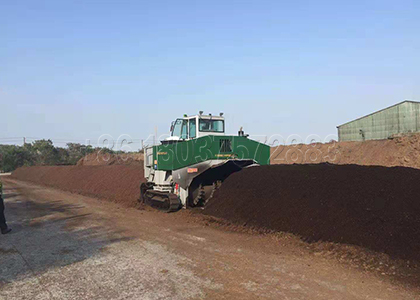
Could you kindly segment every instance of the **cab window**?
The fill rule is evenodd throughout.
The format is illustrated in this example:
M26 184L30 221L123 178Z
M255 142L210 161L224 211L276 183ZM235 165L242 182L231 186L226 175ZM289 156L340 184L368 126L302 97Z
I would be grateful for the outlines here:
M188 121L183 119L177 119L175 122L174 127L172 132L172 136L176 136L180 138L181 139L187 139L187 127Z
M196 119L190 119L189 122L189 138L196 138Z
M200 119L199 122L199 130L202 132L218 132L223 133L224 131L224 121L222 120L201 119Z

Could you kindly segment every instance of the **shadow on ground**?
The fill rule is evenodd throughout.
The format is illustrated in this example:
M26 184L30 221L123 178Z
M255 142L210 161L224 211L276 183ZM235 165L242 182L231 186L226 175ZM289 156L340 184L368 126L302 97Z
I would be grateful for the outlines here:
M98 255L107 246L114 243L130 240L130 237L124 237L120 232L105 224L106 220L100 219L85 211L83 205L65 203L58 199L53 201L43 202L21 195L17 189L5 189L6 218L9 225L13 230L11 234L4 236L0 236L0 290L2 285L24 277L45 272L51 269L73 264Z

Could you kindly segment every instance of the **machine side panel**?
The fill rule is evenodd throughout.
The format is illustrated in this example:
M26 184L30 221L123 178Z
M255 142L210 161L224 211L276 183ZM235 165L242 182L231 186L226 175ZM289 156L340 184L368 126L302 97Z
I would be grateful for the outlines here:
M193 140L170 143L155 146L154 153L154 162L158 162L154 167L158 170L174 170L193 165L205 161L215 159L221 160L234 159L252 159L261 165L265 165L269 164L270 154L270 147L262 143L257 142L241 136L205 136Z

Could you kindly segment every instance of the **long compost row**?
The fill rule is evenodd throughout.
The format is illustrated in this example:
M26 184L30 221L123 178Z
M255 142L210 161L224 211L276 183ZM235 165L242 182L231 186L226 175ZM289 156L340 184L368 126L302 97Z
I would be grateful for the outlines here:
M392 168L371 166L316 164L318 165L275 165L249 168L230 176L216 192L203 211L205 214L225 219L236 224L292 233L298 235L308 242L319 241L328 241L356 245L388 254L392 257L420 261L420 170L411 168L397 167ZM142 166L118 165L110 166L87 166L39 167L21 168L12 173L14 178L116 202L129 206L135 206L139 195L139 185L143 178Z
M143 174L143 167L140 165L101 165L97 166L44 166L24 167L20 168L13 172L12 177L17 179L55 188L71 192L94 197L114 202L130 207L136 206L140 194L139 189L140 183L144 181Z
M316 164L318 165L279 165L248 168L229 177L210 201L204 211L207 214L226 219L238 224L267 228L272 230L289 232L300 236L308 242L327 241L356 245L388 254L392 257L420 261L420 170L402 167L391 167Z

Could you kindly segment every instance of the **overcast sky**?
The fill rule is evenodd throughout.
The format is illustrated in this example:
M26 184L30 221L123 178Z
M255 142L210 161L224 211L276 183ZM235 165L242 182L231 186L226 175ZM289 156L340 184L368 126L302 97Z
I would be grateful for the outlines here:
M250 135L300 135L304 139L312 133L322 138L335 133L337 125L407 99L420 99L420 17L420 3L414 0L348 1L292 1L270 0L241 1L223 0L201 1L123 1L45 1L0 1L0 142L12 137L51 138L56 142L94 140L105 133L117 139L123 133L135 139L146 139L157 127L159 135L167 133L172 120L185 114L196 114L200 109L215 114L223 111L227 119L227 131L235 134L241 125Z

